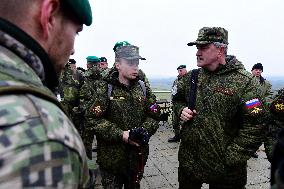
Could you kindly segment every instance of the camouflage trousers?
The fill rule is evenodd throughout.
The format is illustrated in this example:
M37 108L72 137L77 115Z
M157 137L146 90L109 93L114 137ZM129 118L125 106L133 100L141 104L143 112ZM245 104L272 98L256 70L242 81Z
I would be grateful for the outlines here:
M181 136L180 135L180 120L178 116L174 115L174 114L173 112L172 119L172 124L176 138L177 137Z
M104 189L123 189L121 188L128 189L140 189L140 183L137 183L135 186L131 183L130 182L129 175L123 174L115 175L106 171L107 170L101 169L100 169L102 180L102 182L101 180Z
M194 178L190 175L195 175L191 173L190 173L185 169L179 167L178 173L179 189L201 189L203 182ZM215 184L217 183L211 184L209 182L209 189L246 189L245 184L239 183L241 184L231 183L227 183L223 182L225 183L221 183Z

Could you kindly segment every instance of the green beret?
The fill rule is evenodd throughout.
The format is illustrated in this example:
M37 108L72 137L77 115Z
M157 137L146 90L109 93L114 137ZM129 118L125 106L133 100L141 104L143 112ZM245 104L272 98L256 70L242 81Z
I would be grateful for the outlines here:
M125 41L119 41L121 42L117 42L114 46L113 48L114 52L115 52L118 47L131 45L129 42Z
M99 58L95 56L89 56L85 59L87 59L87 62L94 63L99 63L100 62L100 58Z
M186 68L186 65L181 65L177 67L177 70L181 69Z
M92 13L90 3L89 5L89 0L62 0L63 4L67 6L76 16L79 20L79 21L88 26L90 26L92 23Z

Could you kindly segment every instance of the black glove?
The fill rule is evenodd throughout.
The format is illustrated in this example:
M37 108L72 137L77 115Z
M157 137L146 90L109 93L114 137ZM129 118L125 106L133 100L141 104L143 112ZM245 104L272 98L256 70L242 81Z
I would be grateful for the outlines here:
M134 142L135 142L141 146L149 144L148 143L150 138L149 134L145 128L141 127L136 127L132 129L131 129L129 133L129 140L130 140Z

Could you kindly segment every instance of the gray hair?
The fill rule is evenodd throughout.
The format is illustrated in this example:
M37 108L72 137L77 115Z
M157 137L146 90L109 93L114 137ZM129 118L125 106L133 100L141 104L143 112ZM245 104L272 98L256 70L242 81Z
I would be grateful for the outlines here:
M223 47L224 49L224 54L227 55L228 45L223 43L217 42L213 42L213 45L218 48Z

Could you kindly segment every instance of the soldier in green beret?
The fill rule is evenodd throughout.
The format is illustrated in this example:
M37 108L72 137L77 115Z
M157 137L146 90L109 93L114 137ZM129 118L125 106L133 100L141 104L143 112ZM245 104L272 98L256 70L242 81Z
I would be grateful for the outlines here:
M192 70L179 81L177 85L177 92L173 97L173 101L176 105L174 110L175 114L182 120L181 140L178 155L179 164L178 177L180 189L200 189L203 183L208 183L211 189L244 189L247 181L247 161L258 148L261 144L265 127L264 121L268 117L266 109L264 105L265 102L259 92L260 88L260 84L250 73L246 71L242 63L233 56L227 55L228 33L226 29L219 27L203 27L199 31L197 40L188 44L189 46L196 45L197 49L197 66L201 68L196 70Z
M101 73L102 71L99 66L100 60L101 59L96 56L89 56L86 58L87 62L87 70L84 74L85 78L85 82L81 88L79 96L80 104L78 110L76 110L77 112L83 119L81 119L80 127L79 131L81 135L86 149L87 155L89 159L92 159L92 147L94 136L95 135L88 131L91 129L86 127L87 124L88 126L84 117L85 113L86 110L90 108L91 104L91 100L96 92L97 86L100 81L101 77Z
M70 55L74 53L74 41L77 34L83 30L83 24L90 26L92 22L92 14L89 0L1 0L0 5L0 65L1 69L0 76L0 107L1 117L0 126L1 138L0 157L1 161L0 172L0 188L84 188L88 187L89 174L85 149L80 136L54 95L58 84L58 77L68 61Z
M94 95L91 108L86 111L86 115L89 124L93 126L94 132L97 138L97 153L98 163L100 167L102 178L102 183L105 188L132 188L140 188L140 182L149 151L148 139L155 133L159 125L159 107L155 102L155 97L142 81L138 79L139 61L145 59L140 56L138 47L131 45L127 45L118 47L115 52L115 66L98 86L97 91ZM140 130L144 143L139 143L135 137L131 137L134 131Z

